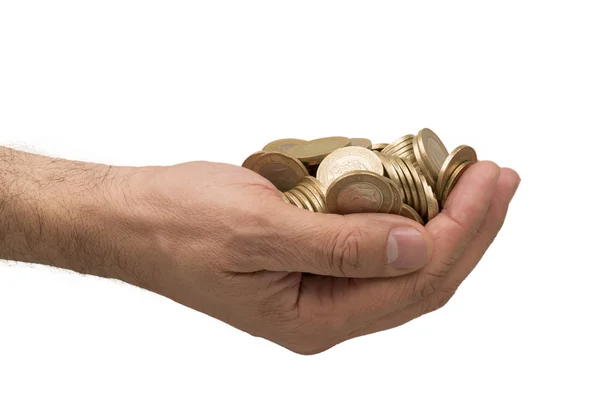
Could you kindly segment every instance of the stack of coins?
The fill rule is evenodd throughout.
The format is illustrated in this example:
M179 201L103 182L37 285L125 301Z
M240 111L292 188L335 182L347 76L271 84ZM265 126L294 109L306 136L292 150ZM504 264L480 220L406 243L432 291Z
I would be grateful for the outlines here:
M360 213L383 213L398 214L424 224L434 218L444 206L449 195L466 169L478 160L474 148L462 145L449 154L444 144L434 132L426 128L414 135L406 135L390 143L373 144L369 139L360 138L330 137L308 141L297 139L282 139L269 143L260 151L252 154L244 162L242 166L258 173L267 179L281 192L284 201L294 206L314 212L343 214Z

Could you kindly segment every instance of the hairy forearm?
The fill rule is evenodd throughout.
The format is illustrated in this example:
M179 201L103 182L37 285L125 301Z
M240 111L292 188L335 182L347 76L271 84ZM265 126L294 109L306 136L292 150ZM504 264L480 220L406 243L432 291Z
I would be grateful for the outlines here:
M128 221L123 212L123 200L127 187L127 181L135 172L134 168L115 168L104 165L50 158L0 147L0 258L18 261L43 264L70 269L82 273L134 281L135 266L129 265L118 243L124 243L129 233Z

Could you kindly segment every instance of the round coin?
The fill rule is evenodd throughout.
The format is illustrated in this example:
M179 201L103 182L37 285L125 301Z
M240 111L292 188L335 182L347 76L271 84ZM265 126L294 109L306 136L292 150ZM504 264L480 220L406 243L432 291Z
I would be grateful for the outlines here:
M345 137L328 137L309 141L289 149L288 153L303 162L313 164L321 162L327 155L340 148L350 146L351 142L349 138Z
M378 174L383 175L384 170L382 162L378 156L366 148L354 146L349 146L334 151L325 158L321 163L317 172L317 178L321 183L327 187L338 177L352 171L370 171Z
M436 195L441 199L443 190L445 187L450 176L459 165L466 161L473 162L477 162L477 156L476 152L472 147L465 145L461 145L452 151L448 157L447 157L442 166L436 183L435 190Z
M424 225L424 222L420 215L410 206L406 204L404 204L402 209L400 213L401 216L411 219L421 224L422 225Z
M351 146L356 146L365 148L370 150L372 148L372 144L371 140L364 138L351 138Z
M393 206L394 198L390 184L381 175L367 171L358 171L348 173L337 178L328 189L326 199L327 208L330 213L342 214L361 213L388 213Z
M313 205L314 211L324 213L325 209L323 200L319 198L316 194L307 187L300 183L294 188L303 194L311 203Z
M414 180L418 195L420 207L419 208L415 208L420 214L423 218L426 218L427 208L427 201L424 188L424 184L426 184L425 178L417 170L412 164L406 163L407 166Z
M412 143L414 136L415 135L405 135L394 141L387 146L383 149L381 151L382 153L387 154L391 154L395 153L398 149L402 148L408 144L408 143Z
M414 150L415 162L413 163L416 168L423 174L426 179L427 183L434 182L434 179L430 172L427 168L424 161L421 150L417 147L417 143L418 137L415 137L413 146Z
M252 170L269 180L275 187L281 191L286 191L292 189L303 177L309 175L306 167L297 159L287 154L276 152L267 152L260 156L253 166Z
M375 151L379 152L389 145L386 143L379 143L377 144L373 144L371 148L373 150L371 151Z
M433 192L433 189L425 182L424 187L427 203L427 221L429 222L439 214L439 205L438 201Z
M276 140L267 144L263 149L263 151L272 152L279 152L286 153L292 148L296 146L308 142L305 140L290 138Z
M254 170L254 167L259 158L266 152L262 151L259 151L252 154L243 162L242 167L252 170Z
M400 166L403 172L408 185L407 189L410 193L406 201L410 206L416 210L420 210L421 208L420 197L418 193L417 186L412 174L411 171L414 171L414 167L405 160L403 159L397 159L398 163ZM409 170L409 166L413 168Z
M455 169L448 180L445 188L442 193L441 202L442 208L444 207L447 200L450 194L458 182L463 173L474 163L468 162L470 161L465 161Z
M309 187L314 187L320 194L322 198L325 198L326 193L327 189L321 182L314 177L312 176L306 176L301 180L300 184L304 184L308 186Z
M315 210L310 200L305 194L300 191L296 188L291 189L288 193L291 193L299 199L303 205L303 208L314 212Z
M429 176L425 174L430 185L435 186L439 173L444 162L448 156L448 152L445 146L439 137L434 132L427 128L420 130L416 137L416 142L415 153L420 153L421 160L433 180L429 182Z
M395 157L388 157L397 174L399 179L399 186L403 194L403 200L406 204L406 202L411 202L411 197L407 179L404 175L404 172L397 158Z
M387 177L388 177L397 184L400 185L400 182L399 177L392 164L390 158L385 155L381 153L377 153L377 155L380 159L382 163Z
M288 192L285 192L286 195L292 204L298 207L303 209L304 207L303 203L300 200L297 196L292 193Z
M402 209L403 205L403 195L401 190L399 186L392 180L390 178L384 177L390 185L392 189L392 193L394 198L392 207L388 213L398 215Z

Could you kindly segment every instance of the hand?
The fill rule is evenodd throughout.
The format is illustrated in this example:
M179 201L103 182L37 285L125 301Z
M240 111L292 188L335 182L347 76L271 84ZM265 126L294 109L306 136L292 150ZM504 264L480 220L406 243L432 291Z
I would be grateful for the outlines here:
M130 281L228 323L253 335L263 337L301 354L315 354L353 337L395 327L444 305L482 257L500 229L520 180L515 171L500 168L491 162L479 162L466 172L447 202L446 209L425 227L399 216L379 214L362 214L344 216L314 214L284 203L280 194L268 181L248 170L224 164L198 162L166 167L145 168L128 179L127 190L111 196L120 200L130 239L116 244L133 272Z

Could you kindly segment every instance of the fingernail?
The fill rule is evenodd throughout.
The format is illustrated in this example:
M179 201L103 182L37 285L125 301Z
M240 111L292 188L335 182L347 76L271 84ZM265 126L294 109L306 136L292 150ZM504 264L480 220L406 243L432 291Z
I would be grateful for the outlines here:
M392 230L388 239L387 250L387 254L388 264L395 268L410 269L414 269L422 267L427 262L427 244L421 233L417 230L409 227L401 227Z

